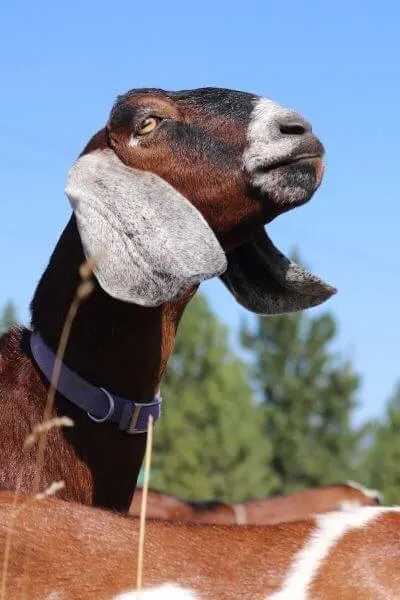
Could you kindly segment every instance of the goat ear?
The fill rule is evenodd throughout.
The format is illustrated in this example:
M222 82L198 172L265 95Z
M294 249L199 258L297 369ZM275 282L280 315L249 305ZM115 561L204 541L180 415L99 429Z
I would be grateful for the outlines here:
M288 259L275 247L265 232L263 229L254 236L253 241L228 253L228 267L221 279L239 303L249 310L257 314L270 315L295 312L321 304L336 293L335 289L307 270Z
M101 149L81 156L69 172L66 193L74 209L85 255L98 258L95 274L100 285L111 297L145 306L154 306L178 297L192 286L223 272L227 265L225 255L210 227L194 206L182 195L164 180L152 173L134 169L124 165L111 149Z

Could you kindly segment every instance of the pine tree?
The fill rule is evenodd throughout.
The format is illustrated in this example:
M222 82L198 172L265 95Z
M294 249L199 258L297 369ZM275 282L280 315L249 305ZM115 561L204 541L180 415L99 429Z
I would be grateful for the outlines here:
M264 433L269 449L272 443L272 462L266 465L273 469L277 477L277 483L273 492L281 493L359 477L359 446L363 431L353 431L351 424L352 413L357 404L355 395L359 386L359 377L353 372L350 362L333 353L330 347L336 336L336 324L332 315L328 313L315 316L303 312L290 315L283 315L270 318L257 317L255 330L250 330L248 326L243 326L242 337L243 346L252 353L254 382L260 397L263 410Z
M165 403L162 417L156 427L155 436L152 485L177 495L195 500L218 499L229 501L241 501L251 498L267 495L274 484L274 477L267 467L265 458L272 449L263 439L260 424L260 412L253 402L246 368L242 361L237 358L229 347L227 331L210 309L204 297L197 295L185 313L178 334L175 351L164 378L162 388Z
M383 493L386 504L400 504L400 381L396 387L394 392L388 403L385 415L381 422L377 421L371 423L372 435L372 441L371 446L366 455L365 464L365 470L370 474L369 484Z
M8 328L17 323L17 317L15 305L10 301L4 306L0 315L0 336L9 329Z

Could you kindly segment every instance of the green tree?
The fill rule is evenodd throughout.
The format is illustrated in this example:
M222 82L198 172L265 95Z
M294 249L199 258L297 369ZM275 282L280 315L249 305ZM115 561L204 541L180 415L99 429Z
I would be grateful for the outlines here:
M244 326L242 332L242 345L252 353L254 382L264 410L263 421L265 438L272 447L272 462L267 464L275 472L277 479L273 492L282 493L359 477L359 447L363 432L353 430L351 423L352 413L357 404L355 395L359 386L359 377L354 373L349 361L343 359L330 349L336 335L336 324L332 315L327 313L314 316L303 312L269 318L258 317L254 329Z
M383 493L385 502L389 504L400 504L400 381L396 387L394 392L387 405L386 413L381 421L376 421L371 423L372 435L372 439L369 450L367 451L365 461L365 471L369 473L369 484Z
M175 350L163 380L162 390L165 401L162 418L156 428L155 435L152 485L182 497L200 500L219 498L228 501L241 501L258 496L267 495L276 482L273 474L266 466L265 458L272 450L262 436L259 408L254 405L245 364L229 348L227 331L210 309L204 297L198 294L192 301L182 320L177 338Z
M0 314L0 335L4 333L11 326L17 323L17 315L15 306L10 300L3 308Z

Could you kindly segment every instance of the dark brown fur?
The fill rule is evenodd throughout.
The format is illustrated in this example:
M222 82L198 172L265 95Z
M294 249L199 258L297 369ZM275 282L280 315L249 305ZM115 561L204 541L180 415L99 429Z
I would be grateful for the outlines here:
M101 385L121 396L145 401L155 393L173 347L177 325L191 293L177 303L169 303L153 309L131 306L113 299L96 286L96 290L81 307L73 327L65 359L69 367L84 375L94 385ZM63 479L67 485L62 497L87 503L127 510L142 461L145 445L146 434L128 435L120 431L114 423L94 424L85 413L57 394L56 413L70 416L76 425L71 429L52 430L48 435L46 459L41 488L47 487L52 481ZM33 426L42 420L48 385L32 361L29 347L27 330L14 329L2 339L1 356L1 381L4 392L0 392L2 407L0 414L0 454L2 461L0 479L3 488L15 488L19 468L22 475L21 490L31 492L36 450L22 454L21 445ZM81 252L74 254L72 250L80 243L73 217L65 231L39 286L34 302L35 327L39 328L46 342L56 348L63 321L78 281L77 273L84 256ZM10 460L10 449L15 452L14 459ZM64 287L58 282L62 272ZM14 417L10 428L10 415Z

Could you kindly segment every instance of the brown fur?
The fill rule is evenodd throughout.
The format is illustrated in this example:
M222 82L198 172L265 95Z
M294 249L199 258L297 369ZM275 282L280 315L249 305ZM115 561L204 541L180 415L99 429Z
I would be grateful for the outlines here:
M348 532L336 545L310 587L310 598L329 598L326 591L328 585L334 587L335 596L330 597L340 600L361 600L396 599L400 597L400 514L393 512L385 515L360 529Z
M24 559L27 549L31 549L29 567L27 572L28 598L45 598L52 592L58 592L63 600L111 600L116 593L135 588L138 535L138 519L120 516L101 510L52 499L27 504L19 513L13 524L6 594L6 598L19 598L23 584ZM145 586L174 582L199 593L199 600L263 600L282 586L288 574L295 553L303 547L315 529L314 519L282 524L265 526L230 526L174 523L152 520L147 522L145 544L143 580ZM358 530L349 531L331 549L315 577L310 598L321 600L375 600L380 597L396 598L400 586L398 565L400 558L400 512L387 512ZM0 497L0 549L4 552L6 532L10 524L12 495L2 493Z
M295 493L246 502L240 505L240 514L244 516L245 524L251 524L264 525L292 521L306 518L313 514L318 514L340 509L342 502L356 503L360 506L375 506L380 504L379 497L371 497L345 483L331 486L323 486ZM172 521L176 520L228 525L237 523L235 505L218 502L206 504L190 502L150 489L148 493L147 516L151 518L159 518ZM137 516L141 513L142 488L137 488L130 507L130 514Z

